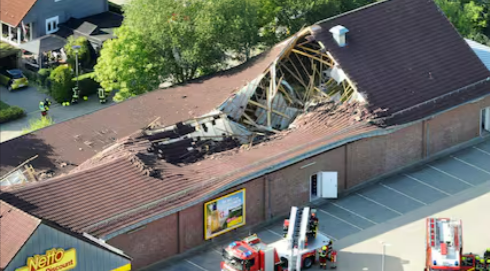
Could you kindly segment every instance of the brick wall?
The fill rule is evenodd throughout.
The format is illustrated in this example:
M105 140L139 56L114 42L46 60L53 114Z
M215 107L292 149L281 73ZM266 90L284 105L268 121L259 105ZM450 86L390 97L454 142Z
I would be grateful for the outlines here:
M151 264L174 255L178 253L178 233L177 214L174 214L157 220L131 232L119 235L107 241L111 245L124 251L125 253L133 258L132 264L135 269Z
M196 246L201 245L204 239L204 222L203 203L201 203L179 212L179 241L180 239L179 248L179 253L185 252L187 250Z
M360 140L313 157L228 190L215 197L216 198L246 187L246 200L247 226L253 226L273 217L287 214L291 206L308 204L309 200L309 184L310 176L321 171L338 171L339 192L352 187L381 174L389 172L418 161L426 156L479 136L480 126L480 109L490 106L490 97L475 103L466 105L423 122L418 123L388 135L381 136ZM140 230L118 236L107 242L121 249L134 258L135 268L151 264L205 243L204 238L204 202L175 214L150 223Z
M423 124L419 123L412 126L407 127L391 134L360 140L347 145L347 188L350 188L376 176L390 171L417 161L422 158L423 147Z
M266 176L268 187L266 194L270 203L269 209L269 216L283 215L288 213L291 206L299 205L303 205L309 202L310 198L310 177L314 174L323 171L331 171L338 172L339 184L339 189L342 190L345 185L345 147L340 147L330 151L305 160L301 162L278 171L271 173Z
M427 127L428 151L429 155L436 153L450 147L467 141L480 135L480 103L472 103L470 104L464 105L452 110L439 115L434 118L427 121Z

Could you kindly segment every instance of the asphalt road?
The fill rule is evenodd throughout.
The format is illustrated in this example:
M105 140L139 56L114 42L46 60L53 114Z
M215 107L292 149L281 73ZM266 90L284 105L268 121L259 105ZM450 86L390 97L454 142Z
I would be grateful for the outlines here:
M394 271L402 271L423 270L425 241L425 218L429 216L458 218L463 220L464 244L465 251L480 254L490 246L490 236L488 232L490 217L487 211L490 205L490 140L412 170L384 180L379 183L344 198L326 203L318 208L318 214L320 221L320 231L335 240L334 247L339 251L338 260L338 270L355 271L381 270L383 246L385 250L385 270ZM216 247L204 253L178 261L170 261L152 266L148 271L219 271L220 255L220 248ZM273 242L281 238L282 226L280 222L258 233L264 242ZM321 270L317 267L310 270Z

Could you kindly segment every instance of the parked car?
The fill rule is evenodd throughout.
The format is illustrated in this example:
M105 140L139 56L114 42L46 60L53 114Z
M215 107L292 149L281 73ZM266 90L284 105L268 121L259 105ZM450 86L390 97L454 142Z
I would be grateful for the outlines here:
M11 91L15 89L18 89L29 85L28 79L25 77L21 70L15 69L8 70L2 69L0 69L0 83L6 86L7 86L8 90Z

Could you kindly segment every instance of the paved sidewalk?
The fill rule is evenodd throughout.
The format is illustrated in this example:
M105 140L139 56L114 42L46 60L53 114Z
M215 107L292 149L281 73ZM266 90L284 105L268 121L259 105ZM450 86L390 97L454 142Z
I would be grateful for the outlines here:
M9 93L4 87L0 87L0 100L12 105L16 105L25 109L27 114L24 118L2 124L0 124L0 143L22 135L22 129L29 127L29 121L32 119L37 119L41 117L38 107L39 101L40 101L48 96L39 92L33 87L31 87L14 92ZM106 107L112 104L112 97L107 98L109 102L103 105L100 103L96 95L92 95L87 102L82 100L79 104L64 107L56 103L51 99L52 104L49 111L48 116L52 117L56 124L70 119L85 115ZM6 95L4 91L8 92Z

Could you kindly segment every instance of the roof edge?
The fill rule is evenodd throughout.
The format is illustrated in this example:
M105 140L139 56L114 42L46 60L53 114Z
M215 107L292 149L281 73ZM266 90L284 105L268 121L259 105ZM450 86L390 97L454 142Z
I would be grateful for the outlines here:
M378 130L354 136L332 143L319 147L313 150L290 159L287 161L276 164L258 172L252 173L237 180L213 191L207 195L184 205L169 211L166 211L142 220L129 226L123 227L111 233L103 235L100 238L104 240L108 240L137 228L141 227L161 218L165 217L205 201L229 189L264 175L281 169L288 166L301 162L301 161L349 143L368 138L390 134L398 131L410 126L430 119L464 105L477 102L487 97L490 97L490 92L489 94L481 96L441 111L435 113L424 118L420 119L400 125L394 126L390 126L387 128L381 128Z

